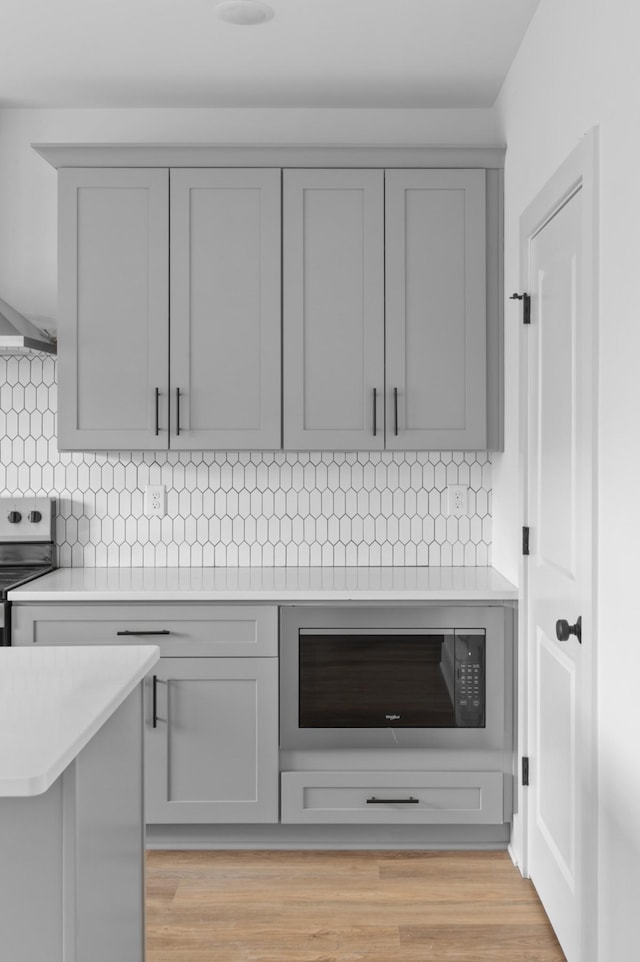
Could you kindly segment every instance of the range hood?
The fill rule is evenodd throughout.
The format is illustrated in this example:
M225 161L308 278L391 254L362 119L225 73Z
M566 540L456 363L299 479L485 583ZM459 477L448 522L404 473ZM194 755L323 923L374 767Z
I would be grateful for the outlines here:
M0 355L18 355L43 353L56 354L56 342L0 298Z

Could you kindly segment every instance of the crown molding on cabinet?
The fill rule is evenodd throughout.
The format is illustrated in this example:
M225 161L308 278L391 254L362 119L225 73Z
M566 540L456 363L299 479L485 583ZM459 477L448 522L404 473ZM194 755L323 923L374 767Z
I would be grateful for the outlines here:
M370 145L241 145L107 143L75 144L32 144L33 149L56 169L67 167L270 167L345 167L488 168L504 167L505 146L424 146L410 145L392 146Z

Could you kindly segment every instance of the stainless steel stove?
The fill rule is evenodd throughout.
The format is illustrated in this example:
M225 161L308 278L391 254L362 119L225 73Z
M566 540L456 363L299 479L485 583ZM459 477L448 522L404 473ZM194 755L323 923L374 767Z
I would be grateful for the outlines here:
M7 595L10 590L52 570L56 567L54 537L55 499L28 497L0 498L0 646L8 646L11 642L11 608Z

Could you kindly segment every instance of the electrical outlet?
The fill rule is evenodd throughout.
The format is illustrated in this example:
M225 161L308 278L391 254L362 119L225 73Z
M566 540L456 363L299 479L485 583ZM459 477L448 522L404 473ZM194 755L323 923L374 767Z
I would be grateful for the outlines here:
M158 485L146 485L144 495L145 501L144 505L145 511L145 515L151 517L163 517L166 513L166 502L165 485L162 484Z
M448 485L447 490L448 501L447 508L447 515L457 517L467 515L468 511L468 490L466 485Z

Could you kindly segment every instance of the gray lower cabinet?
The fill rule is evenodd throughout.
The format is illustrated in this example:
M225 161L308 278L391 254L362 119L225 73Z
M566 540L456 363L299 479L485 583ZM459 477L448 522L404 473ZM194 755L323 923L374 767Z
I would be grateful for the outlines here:
M151 715L146 743L146 818L149 823L278 822L278 713L277 696L278 672L277 659L163 658L157 667L157 673L148 683L150 697L147 701Z
M280 291L281 193L280 170L63 168L59 173L59 445L62 450L267 449L281 446L281 295Z
M336 170L284 170L283 197L284 448L293 449L375 450L380 449L483 449L487 447L486 200L486 170Z
M147 604L36 604L12 606L12 644L17 645L50 645L151 643L159 645L161 656L153 677L146 679L145 717L145 802L148 823L182 823L279 822L278 667L278 607L271 605Z
M273 605L175 604L121 604L81 603L43 604L15 604L12 609L12 644L18 646L37 644L48 645L149 643L159 645L162 657L278 657L278 608Z
M282 823L383 824L500 824L503 820L504 775L501 771L306 771L282 773Z

